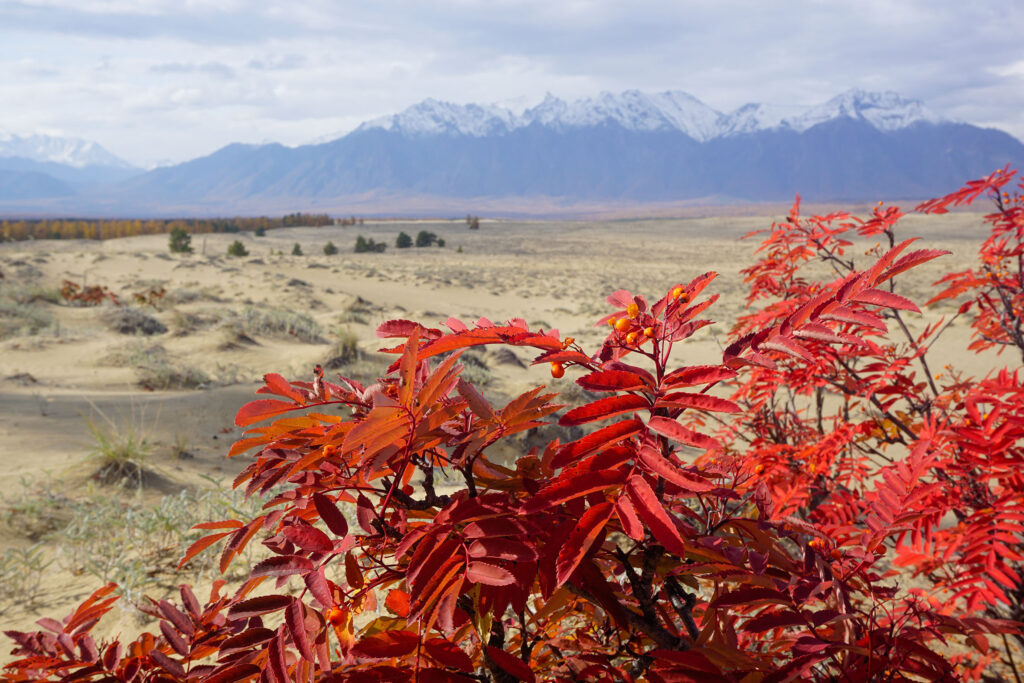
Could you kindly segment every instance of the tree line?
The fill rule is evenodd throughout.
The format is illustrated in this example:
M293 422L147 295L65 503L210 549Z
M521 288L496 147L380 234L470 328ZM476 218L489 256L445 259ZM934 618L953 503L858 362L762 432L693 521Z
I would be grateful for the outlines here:
M38 219L0 220L0 241L19 241L31 239L90 239L99 240L141 235L167 234L178 228L190 234L219 233L232 233L272 229L281 227L312 226L319 227L333 224L334 220L327 214L294 213L279 217L256 217L165 219Z

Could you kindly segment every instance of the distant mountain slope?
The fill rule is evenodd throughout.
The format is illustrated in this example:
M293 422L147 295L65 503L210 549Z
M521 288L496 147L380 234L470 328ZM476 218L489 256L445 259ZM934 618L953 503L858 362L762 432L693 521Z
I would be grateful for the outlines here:
M894 94L852 90L815 107L776 106L752 103L726 115L683 92L648 94L632 91L567 102L551 97L519 113L495 105L462 105L426 100L395 115L370 121L335 141L297 147L232 144L208 156L145 173L59 203L60 211L246 213L284 206L290 210L346 207L346 201L378 196L383 209L388 198L426 198L416 206L430 207L429 198L446 200L548 198L568 205L575 202L754 201L789 201L796 192L813 201L932 197L1007 164L1024 168L1024 144L1003 132L942 119L920 103Z
M72 196L75 192L71 187L46 174L28 171L17 171L0 169L0 201L48 199Z

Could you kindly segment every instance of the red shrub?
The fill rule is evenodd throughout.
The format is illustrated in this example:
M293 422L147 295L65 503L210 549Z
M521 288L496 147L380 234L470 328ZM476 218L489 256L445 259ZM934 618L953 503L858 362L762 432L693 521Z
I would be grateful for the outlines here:
M164 600L147 608L160 622L160 634L145 634L129 645L94 643L88 631L110 604L108 585L62 623L43 619L41 633L10 633L22 658L7 667L8 680L230 680L619 681L947 680L975 676L1008 651L1005 634L1019 637L1024 496L1024 395L1018 371L1004 370L977 381L952 371L935 375L927 354L949 320L912 335L903 314L918 307L895 291L896 275L943 254L895 240L899 210L878 208L867 221L840 214L803 219L797 202L788 221L772 226L747 277L750 306L719 366L674 366L673 350L710 321L699 317L718 297L702 297L714 273L674 286L654 302L621 290L609 296L608 337L593 355L554 332L530 331L524 321L447 321L448 332L401 320L382 324L378 335L399 340L390 374L368 388L346 378L291 382L273 373L235 421L250 429L229 454L256 453L234 485L270 498L257 519L201 524L213 533L190 547L183 562L212 545L220 545L222 570L260 533L273 555L252 567L250 580L229 596L218 584L204 606L183 586L180 608ZM533 348L555 376L574 371L582 388L605 396L563 414L559 424L592 428L584 437L532 451L505 468L487 457L494 443L539 425L560 407L538 388L496 407L460 378L459 351L485 343ZM979 270L948 276L937 298L969 297L956 316L974 311L975 347L1016 346L1021 353L1022 232L1021 200L1000 194ZM920 209L935 212L1005 187L1013 173L1003 171ZM859 270L848 252L850 230L888 242L870 266ZM803 275L806 263L821 260L834 267L835 281L817 282ZM437 491L437 470L457 474L462 484L453 494ZM989 646L988 634L1002 634L1003 652ZM351 523L338 504L355 507Z

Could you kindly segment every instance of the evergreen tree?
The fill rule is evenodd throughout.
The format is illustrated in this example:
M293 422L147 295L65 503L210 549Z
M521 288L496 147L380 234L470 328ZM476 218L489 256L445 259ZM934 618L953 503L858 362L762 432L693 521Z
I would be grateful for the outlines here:
M192 253L193 249L190 245L191 237L183 227L176 227L171 230L169 238L169 248L171 253Z

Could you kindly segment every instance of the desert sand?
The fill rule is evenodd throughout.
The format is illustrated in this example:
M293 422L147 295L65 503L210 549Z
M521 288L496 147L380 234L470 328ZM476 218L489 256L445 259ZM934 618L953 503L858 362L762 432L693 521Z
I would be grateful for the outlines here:
M232 416L253 394L264 372L278 372L291 379L310 379L313 365L342 356L335 371L366 379L385 366L373 329L386 319L409 318L435 327L451 314L464 320L525 318L532 327L554 328L593 349L606 332L592 323L608 310L603 298L619 287L657 299L672 285L712 269L721 275L709 290L722 295L708 315L719 322L686 344L686 362L717 362L730 323L742 312L744 288L738 270L750 263L757 240L739 240L746 233L771 226L772 216L549 223L484 221L479 231L468 231L464 221L368 222L362 226L278 229L258 238L250 234L193 236L193 255L169 255L166 235L101 241L44 241L0 244L0 322L0 427L0 629L28 629L39 616L62 617L105 578L128 580L128 598L160 597L183 580L210 583L210 566L191 567L179 576L169 571L191 537L168 526L203 521L203 514L241 515L230 506L243 504L227 492L231 478L246 462L224 456L239 433ZM899 225L900 236L922 236L921 245L954 252L905 275L900 292L923 304L941 274L970 265L984 231L980 215L963 213L930 217L910 216ZM545 366L528 367L529 353L480 351L468 370L495 402L540 383L573 395L572 374L553 381ZM132 436L146 456L142 477L98 474L96 433L113 442ZM108 287L136 313L126 333L116 330L118 310L108 302L96 307L68 306L54 294L63 280ZM970 330L957 321L936 353L979 375L1014 359L960 354ZM146 622L125 600L97 633L133 633ZM400 230L414 236L420 230L430 230L446 241L446 247L394 249ZM352 254L357 233L389 244L385 254ZM132 304L134 292L167 291L156 307ZM916 328L953 310L948 306L911 317ZM239 258L226 257L227 245L241 239L250 255ZM155 529L145 542L132 534L133 524ZM151 317L167 331L142 334ZM329 239L342 251L326 257L321 249ZM9 660L10 643L0 642L0 663ZM857 244L850 251L857 256L872 244ZM289 255L297 242L306 256Z

